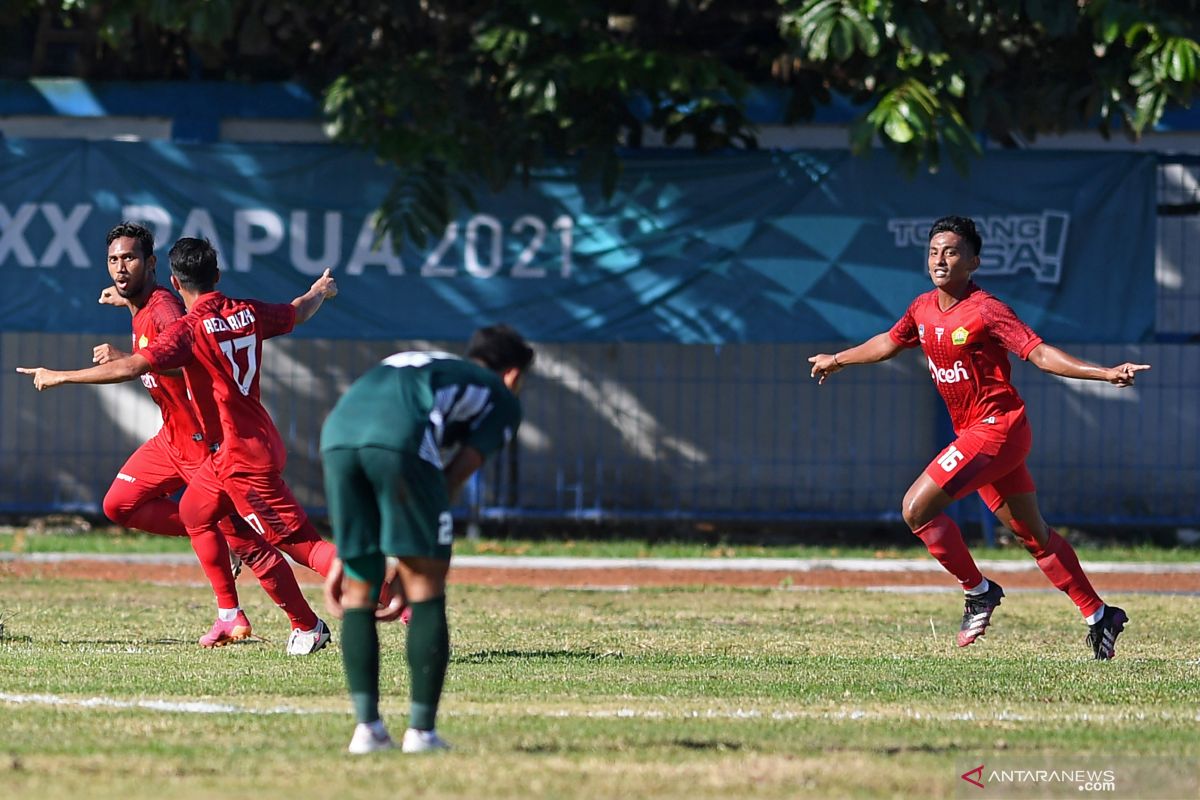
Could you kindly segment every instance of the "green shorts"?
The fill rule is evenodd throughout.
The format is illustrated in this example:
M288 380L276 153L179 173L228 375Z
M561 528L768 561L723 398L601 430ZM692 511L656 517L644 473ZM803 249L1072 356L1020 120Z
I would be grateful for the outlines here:
M453 539L453 524L445 479L440 469L410 452L368 446L359 448L340 448L323 451L324 478L329 515L339 556L344 560L377 554L450 560Z

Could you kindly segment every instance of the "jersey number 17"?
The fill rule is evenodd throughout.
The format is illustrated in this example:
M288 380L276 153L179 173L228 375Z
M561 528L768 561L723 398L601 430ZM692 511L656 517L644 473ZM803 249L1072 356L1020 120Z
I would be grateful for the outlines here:
M252 384L257 368L257 336L253 334L219 342L221 349L229 361L232 369L233 380L244 396L249 395ZM245 350L245 370L239 363L239 354Z

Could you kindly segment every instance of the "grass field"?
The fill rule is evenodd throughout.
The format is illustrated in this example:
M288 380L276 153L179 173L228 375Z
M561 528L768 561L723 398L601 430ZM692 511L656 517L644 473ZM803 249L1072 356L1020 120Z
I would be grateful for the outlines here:
M6 576L0 564L0 611L7 617L0 645L0 797L177 798L499 797L616 798L972 797L960 774L974 768L1115 770L1116 791L1099 791L1105 797L1196 797L1200 787L1200 667L1193 635L1200 597L1135 594L1116 598L1134 617L1113 663L1094 662L1082 643L1086 629L1060 593L1019 593L1006 599L987 638L965 651L952 646L960 608L952 595L706 588L612 592L457 586L451 596L453 655L439 728L457 749L442 755L350 757L343 752L352 728L336 646L304 660L283 655L285 625L259 592L243 592L247 608L272 640L204 652L193 644L210 619L209 601L196 587L130 583L35 581ZM407 709L401 626L384 628L385 717L400 729ZM989 784L985 796L1082 796L1076 784Z

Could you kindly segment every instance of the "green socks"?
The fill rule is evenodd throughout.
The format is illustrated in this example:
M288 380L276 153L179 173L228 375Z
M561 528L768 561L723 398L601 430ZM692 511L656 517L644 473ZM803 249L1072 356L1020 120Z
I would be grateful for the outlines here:
M438 704L442 691L449 658L449 638L444 596L411 604L412 614L407 631L407 655L411 676L411 712L409 726L421 730L434 730ZM349 642L348 638L343 633L343 648ZM376 677L378 673L378 661L376 657Z
M348 608L344 611L341 646L344 668L357 722L366 723L379 720L379 642L373 608Z

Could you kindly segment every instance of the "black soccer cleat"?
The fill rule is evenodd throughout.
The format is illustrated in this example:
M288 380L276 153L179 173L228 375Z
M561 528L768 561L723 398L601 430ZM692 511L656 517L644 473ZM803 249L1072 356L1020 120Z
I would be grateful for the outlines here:
M989 589L981 595L965 595L965 608L960 629L956 640L958 647L965 647L971 644L979 637L983 635L990 624L991 617L995 608L1000 605L1004 592L1000 585L994 581L989 581Z
M1125 611L1119 607L1107 606L1103 615L1100 620L1090 626L1086 641L1093 650L1095 660L1109 660L1115 657L1115 642L1117 637L1123 630L1129 619Z

